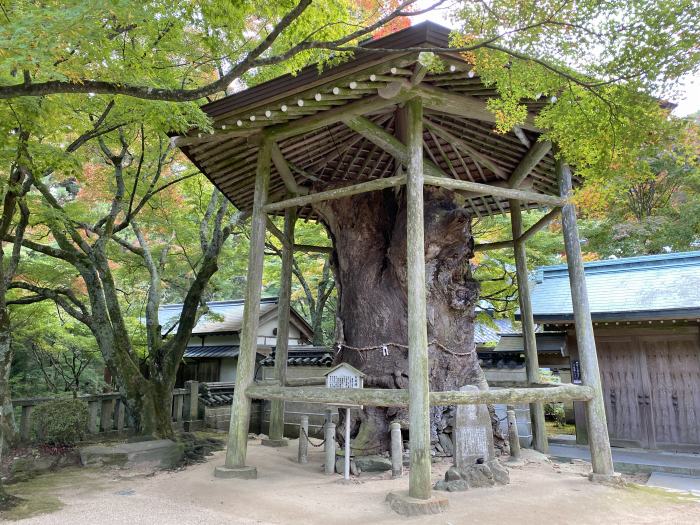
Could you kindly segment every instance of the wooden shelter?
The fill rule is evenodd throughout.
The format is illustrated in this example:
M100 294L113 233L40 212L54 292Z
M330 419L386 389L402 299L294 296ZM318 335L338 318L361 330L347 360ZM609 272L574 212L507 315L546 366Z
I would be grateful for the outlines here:
M353 59L319 73L315 65L294 76L286 75L203 106L214 122L212 134L196 130L175 140L187 155L238 208L252 210L252 232L238 380L225 466L216 469L220 477L255 477L255 468L245 464L251 398L276 399L270 439L282 439L282 400L377 406L408 406L410 425L410 496L413 501L431 501L429 405L532 402L537 449L546 450L542 401L579 399L586 402L594 476L608 477L614 474L601 395L598 366L587 302L575 211L568 199L573 186L570 168L553 158L551 143L541 140L533 118L548 100L527 100L529 114L524 125L506 134L493 133L494 117L485 104L495 91L484 85L459 53L441 53L446 68L438 74L428 70L420 53L421 47L448 48L449 30L429 22L366 43L367 52L357 53ZM266 228L269 224L284 246L280 305L289 305L292 250L313 248L294 245L295 217L314 217L313 203L404 186L407 203L407 257L409 390L387 389L338 390L285 386L285 359L276 360L278 385L253 384L255 344ZM530 388L469 392L430 392L428 380L424 243L423 189L426 184L458 192L467 211L475 216L511 213L514 240L476 247L482 249L513 247L516 256ZM537 386L537 354L527 280L525 241L561 212L565 236L584 385ZM523 230L520 210L546 206L552 210L527 232ZM280 315L278 356L286 352L286 320ZM267 219L268 214L285 214L285 232L278 231ZM393 52L371 52L372 48L389 49Z

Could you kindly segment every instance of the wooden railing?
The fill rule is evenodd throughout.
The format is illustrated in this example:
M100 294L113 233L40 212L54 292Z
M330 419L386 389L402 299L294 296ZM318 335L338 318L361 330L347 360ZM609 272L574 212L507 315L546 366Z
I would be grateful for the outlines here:
M121 394L116 393L77 396L88 404L88 419L86 431L86 435L115 435L133 432L133 428L129 427L129 419L126 406L123 401ZM181 429L188 423L199 421L199 399L198 395L199 383L195 381L188 381L184 388L174 389L172 395L172 419L175 428ZM30 441L32 437L32 414L34 407L43 403L57 399L50 397L18 399L13 400L13 407L20 408L19 427L19 433L20 441L25 443Z

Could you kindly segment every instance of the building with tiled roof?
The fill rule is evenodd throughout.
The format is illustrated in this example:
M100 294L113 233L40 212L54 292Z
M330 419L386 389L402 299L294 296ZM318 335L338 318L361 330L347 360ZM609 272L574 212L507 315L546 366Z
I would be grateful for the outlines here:
M590 262L584 265L590 310L593 323L610 439L613 445L674 450L700 451L700 251L664 254ZM576 329L573 318L567 266L559 265L540 268L535 272L531 295L535 322L544 326L546 334L555 331L566 334L565 346L571 370L572 382L580 382ZM587 440L583 407L576 403L577 440L582 443Z
M239 349L240 333L242 329L244 304L243 300L207 302L207 312L201 317L193 330L192 335L184 356L184 361L178 373L178 386L189 380L204 382L235 382ZM259 359L263 359L272 352L276 343L278 308L278 297L261 298L258 334L258 347ZM290 316L289 339L290 347L309 344L313 337L311 327L299 313L292 307ZM159 321L164 334L173 331L177 324L183 304L162 305L159 311Z

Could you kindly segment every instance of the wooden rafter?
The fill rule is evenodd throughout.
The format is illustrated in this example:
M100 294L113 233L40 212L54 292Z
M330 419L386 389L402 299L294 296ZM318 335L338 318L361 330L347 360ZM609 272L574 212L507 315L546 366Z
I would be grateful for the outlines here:
M531 147L510 176L508 183L510 187L518 187L527 177L535 166L551 151L552 145L550 141L538 141Z

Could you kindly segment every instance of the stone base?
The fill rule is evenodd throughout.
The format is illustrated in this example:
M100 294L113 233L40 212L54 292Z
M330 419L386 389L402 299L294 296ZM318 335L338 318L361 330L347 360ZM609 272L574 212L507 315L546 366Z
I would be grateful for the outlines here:
M222 466L215 467L214 475L215 477L225 479L257 479L257 468L253 466L232 467Z
M436 490L440 490L452 492L468 490L470 488L490 487L499 484L504 485L509 483L509 477L508 470L499 463L498 460L492 460L486 463L478 463L470 466L460 468L453 466L446 472L444 480L439 480L434 487Z
M289 440L285 438L276 439L264 438L261 441L261 445L274 448L281 447L285 447L289 445Z
M184 444L165 439L159 440L141 441L111 445L92 445L80 448L80 458L82 466L111 466L129 468L133 467L159 469L167 469L177 467L184 456Z
M589 481L604 484L618 486L624 486L624 480L620 473L614 473L610 475L604 474L599 474L591 472L588 476Z
M449 506L449 501L446 496L434 495L427 499L418 499L409 496L407 491L391 492L386 496L386 500L389 504L392 510L403 516L417 516L434 514L438 514L446 511Z

